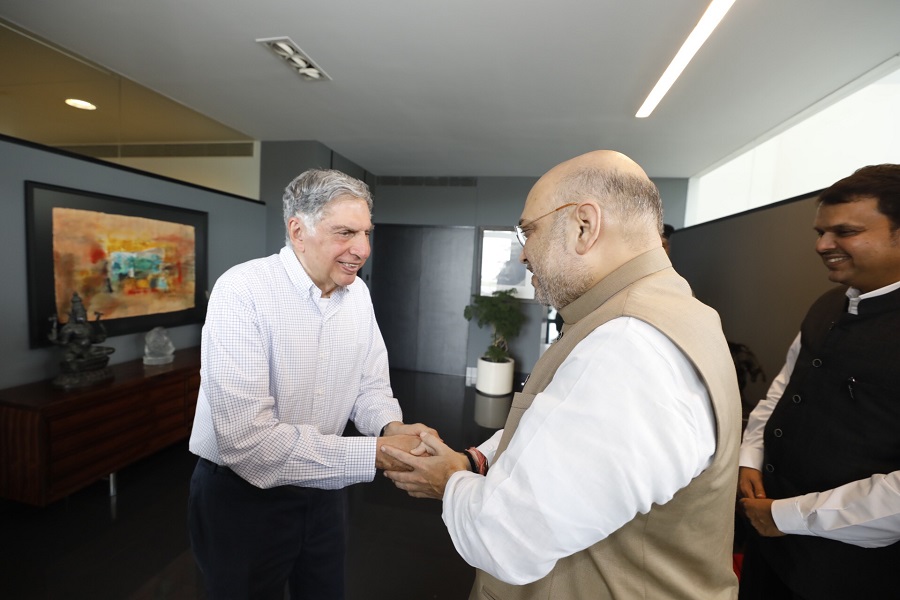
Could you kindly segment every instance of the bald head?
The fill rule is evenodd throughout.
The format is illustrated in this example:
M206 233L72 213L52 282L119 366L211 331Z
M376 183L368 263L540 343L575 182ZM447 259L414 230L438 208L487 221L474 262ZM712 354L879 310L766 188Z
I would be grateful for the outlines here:
M603 224L622 236L622 241L640 251L651 249L646 245L655 246L662 231L662 206L657 188L638 164L622 153L609 150L599 150L575 157L556 166L543 176L533 190L541 192L547 204L544 208L548 210L568 202L596 201L603 210Z
M522 258L530 265L538 263L545 248L550 252L560 251L560 261L565 255L567 264L558 266L562 273L579 273L580 280L572 292L583 291L629 260L651 249L661 247L662 211L658 190L640 166L624 154L606 149L578 156L556 166L539 179L528 195L520 223L524 233L546 238L540 231L553 223L555 243L549 247L540 242L525 245ZM531 220L562 207L555 215L540 223ZM544 280L553 276L545 271Z
M559 189L563 185L567 192L588 195L594 192L605 192L605 189L591 189L591 184L597 185L601 179L613 174L617 174L621 177L649 183L649 179L641 167L635 162L624 154L608 150L599 150L575 157L556 166L542 176L535 187ZM585 174L593 175L594 181L582 181L581 187L574 184L580 179L584 179Z
M606 172L618 172L624 175L629 175L649 181L647 175L637 163L622 153L610 150L598 150L575 157L560 164L549 171L547 176L557 172L564 173L586 169L594 169Z

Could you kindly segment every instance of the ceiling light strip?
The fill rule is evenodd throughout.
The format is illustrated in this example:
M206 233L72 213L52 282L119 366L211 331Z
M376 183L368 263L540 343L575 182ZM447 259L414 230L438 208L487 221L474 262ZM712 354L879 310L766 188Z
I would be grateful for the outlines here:
M736 0L713 0L691 33L681 47L636 114L635 118L644 118L650 115L695 55L724 17Z

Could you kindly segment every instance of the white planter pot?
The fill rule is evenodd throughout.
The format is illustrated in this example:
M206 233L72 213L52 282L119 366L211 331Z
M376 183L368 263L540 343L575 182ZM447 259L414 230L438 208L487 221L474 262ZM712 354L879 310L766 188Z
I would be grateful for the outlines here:
M515 362L512 358L503 363L495 363L479 358L477 367L476 384L476 390L484 394L498 396L505 395L511 393L513 389L513 383Z

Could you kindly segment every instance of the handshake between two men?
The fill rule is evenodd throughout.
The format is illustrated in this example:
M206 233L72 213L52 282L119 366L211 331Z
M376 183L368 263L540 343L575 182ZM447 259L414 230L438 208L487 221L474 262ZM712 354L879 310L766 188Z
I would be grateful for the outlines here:
M470 469L470 459L464 453L455 451L445 444L435 430L421 424L403 425L392 423L384 430L385 436L378 439L376 467L384 470L384 475L393 481L397 488L406 491L411 497L442 499L447 481L453 473Z

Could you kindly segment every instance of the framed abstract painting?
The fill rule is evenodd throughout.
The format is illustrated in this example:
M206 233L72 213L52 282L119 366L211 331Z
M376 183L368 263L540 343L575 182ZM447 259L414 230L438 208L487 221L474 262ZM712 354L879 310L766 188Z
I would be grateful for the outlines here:
M31 348L50 345L47 337L53 320L67 321L74 293L79 295L90 321L100 318L109 336L148 331L157 326L170 327L203 321L206 307L208 214L203 212L35 182L25 181L29 322L29 339Z

